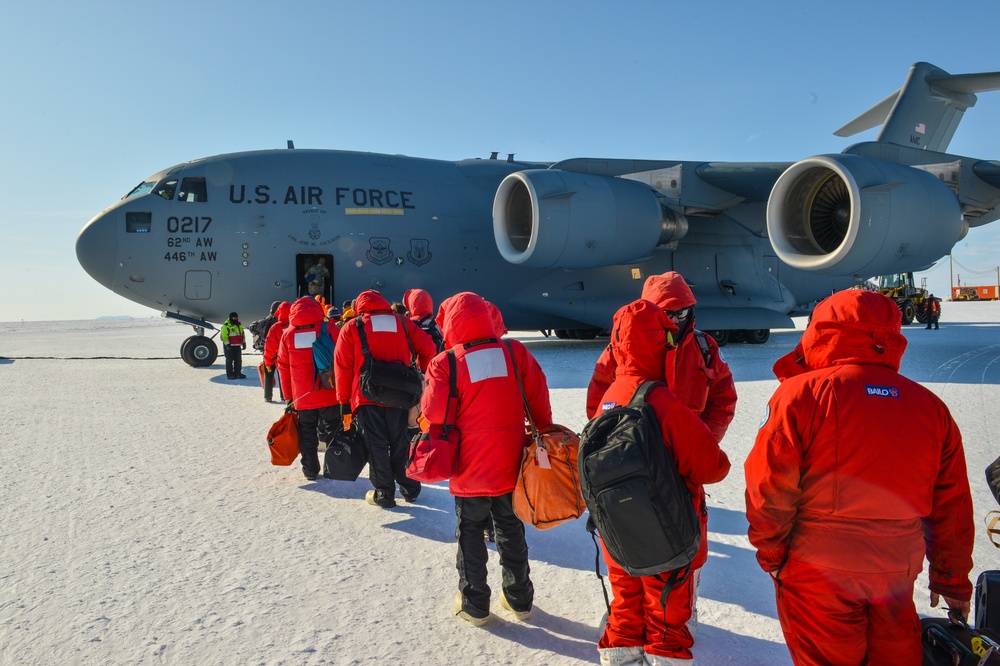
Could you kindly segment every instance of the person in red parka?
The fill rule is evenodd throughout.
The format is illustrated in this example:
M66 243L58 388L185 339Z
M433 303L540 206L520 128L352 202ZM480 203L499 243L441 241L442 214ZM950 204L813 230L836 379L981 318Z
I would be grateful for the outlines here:
M723 360L715 340L695 327L695 296L681 274L671 271L660 275L651 276L645 281L640 298L652 302L666 312L677 330L674 334L675 347L668 349L665 364L665 380L675 395L701 418L710 428L717 442L721 442L734 415L737 396L732 375L727 363ZM609 345L601 355L595 367L587 393L586 406L588 418L593 418L599 411L601 398L615 376L615 360Z
M524 525L513 511L512 498L527 441L525 427L525 399L536 427L543 430L552 425L551 409L545 375L531 353L519 341L510 341L510 347L498 340L486 301L472 292L462 292L443 301L437 318L451 351L437 355L427 368L427 386L421 404L425 419L432 425L444 425L448 408L450 384L449 352L455 354L458 403L448 415L460 434L457 470L449 481L457 516L459 591L454 600L454 613L475 626L483 626L489 617L491 591L487 581L487 549L483 536L492 515L502 570L501 605L520 620L527 619L533 604L534 590L530 575ZM523 398L517 377L525 387Z
M668 664L675 665L692 663L693 636L688 625L691 616L695 587L694 577L689 575L669 592L664 613L659 600L664 584L664 576L632 577L612 559L602 541L602 550L614 596L606 626L598 644L602 664ZM678 471L685 480L701 520L702 539L698 554L690 564L692 572L701 568L707 560L707 515L704 485L721 481L729 472L730 462L706 424L675 396L666 385L650 389L646 400L655 412L664 442L671 453ZM615 315L611 336L616 376L599 403L603 411L628 404L638 388L646 381L665 381L665 361L670 345L668 333L676 329L662 309L647 300L639 299L621 308Z
M968 616L972 586L969 580L974 532L971 500L961 435L945 404L931 391L898 373L905 346L898 306L890 299L872 291L848 290L837 293L818 304L796 350L776 363L776 372L785 377L769 401L755 444L745 462L746 506L750 539L762 569L774 577L778 616L795 665L872 665L921 664L922 657L920 622L913 601L913 586L927 554L932 607L943 596L949 608ZM907 436L900 437L900 415L905 415Z
M445 347L442 334L435 320L435 315L432 296L424 289L414 288L406 291L403 296L403 304L414 323L428 334L434 342L437 352L443 351Z
M328 446L336 429L340 424L340 411L335 391L323 387L316 376L312 347L322 327L326 327L335 343L340 332L334 323L325 321L323 307L311 297L301 297L290 306L288 324L279 342L276 359L281 390L288 406L298 412L299 447L303 474L307 480L316 480L320 472L318 449L320 439Z
M283 335L288 326L291 304L286 301L278 302L273 314L276 320L268 329L263 351L263 361L265 366L264 387L264 398L267 403L272 401L278 350ZM284 395L281 390L279 378L278 383L280 397L284 401Z
M343 325L334 355L335 384L338 401L345 406L344 429L350 424L349 417L355 418L369 454L369 477L373 487L366 495L367 503L387 509L395 506L395 492L397 483L404 501L413 502L420 493L421 484L405 476L408 449L407 428L407 410L390 407L369 401L362 394L360 387L361 370L365 360L357 327L363 325L370 354L377 360L410 364L413 348L420 370L424 369L437 351L431 338L407 317L395 314L387 300L375 290L366 290L355 299L356 316Z

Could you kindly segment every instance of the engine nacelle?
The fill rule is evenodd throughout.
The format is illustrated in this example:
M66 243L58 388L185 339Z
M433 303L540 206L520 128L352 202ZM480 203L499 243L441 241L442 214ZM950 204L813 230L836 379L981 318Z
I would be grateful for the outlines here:
M494 235L499 252L509 262L535 268L586 268L617 264L637 259L649 254L658 244L679 238L686 232L686 220L663 206L652 189L636 181L558 170L526 170L509 174L498 187L493 208Z
M855 275L863 277L915 270L946 255L969 228L963 220L959 200L949 187L927 172L902 165L855 155L812 156L789 167L778 179L769 197L767 208L767 228L772 245L780 259L794 268L829 275Z

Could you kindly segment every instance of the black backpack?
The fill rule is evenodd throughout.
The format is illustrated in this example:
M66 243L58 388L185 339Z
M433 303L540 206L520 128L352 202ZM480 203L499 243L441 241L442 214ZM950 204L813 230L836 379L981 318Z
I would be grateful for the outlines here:
M266 340L269 330L273 324L277 322L277 318L273 315L268 315L267 317L251 322L248 328L253 337L252 348L258 351L263 352Z
M661 606L665 604L671 588L686 578L690 564L699 551L701 540L700 519L685 481L677 470L671 453L664 442L654 410L644 399L654 386L664 386L662 382L648 381L639 386L628 405L615 407L598 415L585 426L581 434L578 460L583 498L590 512L587 528L592 534L596 528L613 560L631 576L645 576L671 572L661 596Z
M412 320L419 328L429 334L435 344L437 352L439 353L445 350L445 344L442 333L435 320L432 313L418 320Z

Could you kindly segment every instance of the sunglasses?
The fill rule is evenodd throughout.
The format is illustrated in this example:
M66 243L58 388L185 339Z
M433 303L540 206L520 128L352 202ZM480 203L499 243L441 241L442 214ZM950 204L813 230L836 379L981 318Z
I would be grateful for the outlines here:
M685 321L690 317L691 311L691 307L687 307L676 310L664 310L664 312L669 318L680 322Z
M995 547L1000 548L1000 526L997 525L1000 523L1000 511L992 511L987 514L985 521L989 538Z

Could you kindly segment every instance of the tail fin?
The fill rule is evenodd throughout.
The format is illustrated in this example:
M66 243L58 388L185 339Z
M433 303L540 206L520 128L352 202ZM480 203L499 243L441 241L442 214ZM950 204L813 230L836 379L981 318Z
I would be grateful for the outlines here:
M958 75L952 75L929 63L917 62L911 68L908 78L901 88L835 132L837 136L848 137L879 125L884 125L876 141L942 152L946 151L966 109L974 106L977 100L975 93L1000 89L1000 72Z

